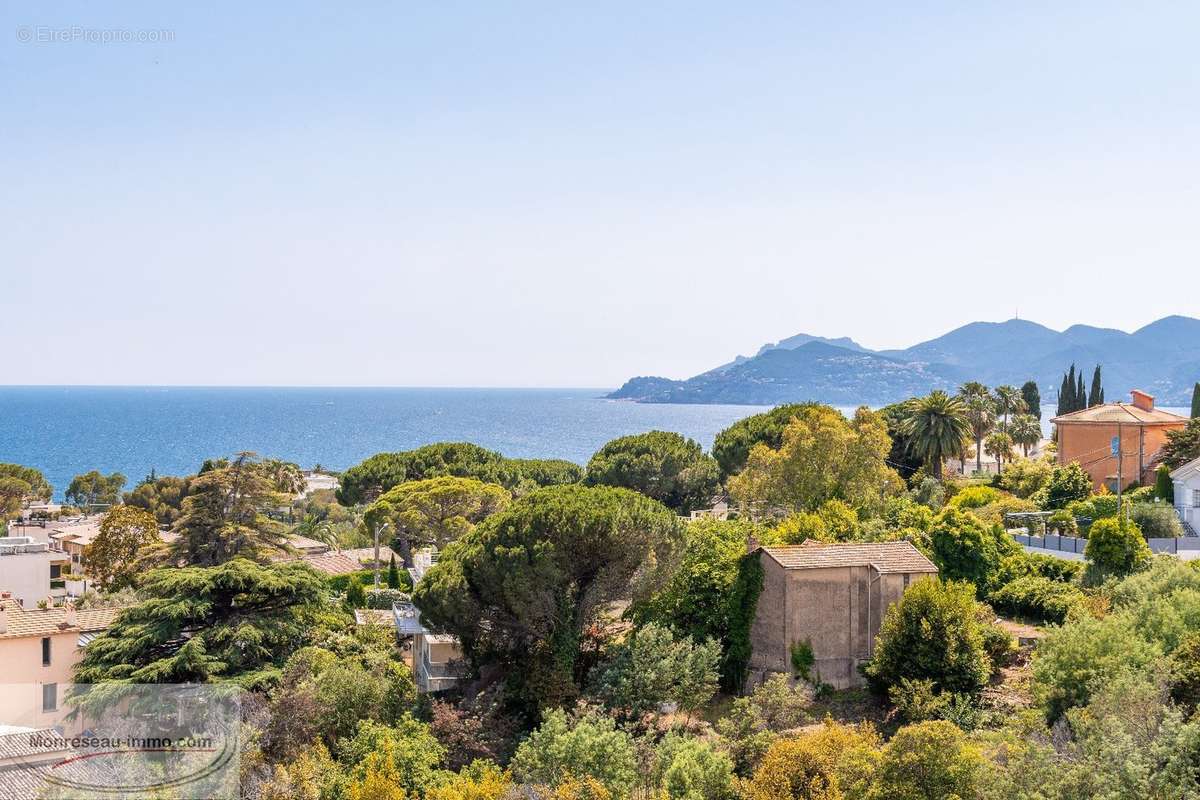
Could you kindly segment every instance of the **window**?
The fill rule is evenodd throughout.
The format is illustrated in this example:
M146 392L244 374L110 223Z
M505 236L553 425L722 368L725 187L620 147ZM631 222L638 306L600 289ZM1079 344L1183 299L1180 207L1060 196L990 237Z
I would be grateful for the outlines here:
M48 683L43 685L43 695L42 702L43 712L53 712L57 710L57 683Z
M1200 507L1200 489L1193 489L1192 506L1195 507Z
M53 580L61 578L61 564L52 564L50 568L50 578Z
M42 662L43 666L49 666L51 663L51 639L48 637L43 637L41 641L42 649Z

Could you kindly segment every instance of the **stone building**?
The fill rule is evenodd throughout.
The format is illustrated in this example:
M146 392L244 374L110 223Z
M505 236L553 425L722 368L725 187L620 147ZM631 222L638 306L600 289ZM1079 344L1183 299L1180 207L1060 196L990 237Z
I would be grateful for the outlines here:
M937 575L937 568L909 542L827 544L810 541L797 546L756 547L763 569L763 585L751 631L750 685L756 685L772 673L792 673L792 648L810 645L814 656L813 677L837 688L847 688L864 684L857 667L870 659L883 615L913 581Z

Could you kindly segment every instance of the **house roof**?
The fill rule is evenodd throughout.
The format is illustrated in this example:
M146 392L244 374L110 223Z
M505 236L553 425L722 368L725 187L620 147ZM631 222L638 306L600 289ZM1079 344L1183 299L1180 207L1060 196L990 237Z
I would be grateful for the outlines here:
M363 569L362 565L356 560L340 552L328 552L330 553L306 554L297 560L308 564L321 573L332 576L354 573Z
M394 623L393 615L393 611L388 609L355 609L354 613L356 626L390 626Z
M937 567L907 541L868 543L827 544L809 540L800 545L760 548L785 569L814 569L859 566L871 566L881 573L937 573Z
M1170 477L1174 480L1184 480L1200 474L1200 457L1181 466L1170 473Z
M43 609L25 609L15 600L10 598L2 601L7 620L5 633L0 633L0 639L47 636L68 631L83 633L103 631L110 626L115 618L126 607L76 609L77 622L72 627L66 624L66 609L62 607L55 607Z
M1056 424L1066 423L1125 424L1145 425L1150 424L1187 424L1187 418L1158 408L1145 409L1129 403L1115 402L1095 406L1068 414L1055 417L1050 421Z

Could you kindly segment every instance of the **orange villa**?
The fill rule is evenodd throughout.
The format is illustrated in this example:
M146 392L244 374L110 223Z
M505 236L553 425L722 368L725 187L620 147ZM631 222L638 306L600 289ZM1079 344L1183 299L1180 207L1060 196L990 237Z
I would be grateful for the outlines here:
M1108 403L1053 418L1057 431L1058 463L1064 465L1077 461L1090 475L1095 487L1106 486L1113 491L1127 488L1135 482L1145 485L1153 484L1155 471L1161 459L1160 451L1166 442L1167 432L1185 427L1187 418L1154 407L1154 397L1140 390L1132 390L1132 403ZM1117 448L1121 455L1120 461L1115 454Z

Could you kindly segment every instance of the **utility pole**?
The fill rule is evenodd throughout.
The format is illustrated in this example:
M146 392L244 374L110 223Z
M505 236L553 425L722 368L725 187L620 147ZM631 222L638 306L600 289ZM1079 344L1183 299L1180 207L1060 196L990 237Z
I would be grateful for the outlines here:
M380 535L383 529L390 525L386 521L375 527L374 532L374 588L377 592L380 588Z
M1125 524L1123 504L1123 449L1122 426L1118 421L1117 453L1118 467L1118 517L1123 529Z

